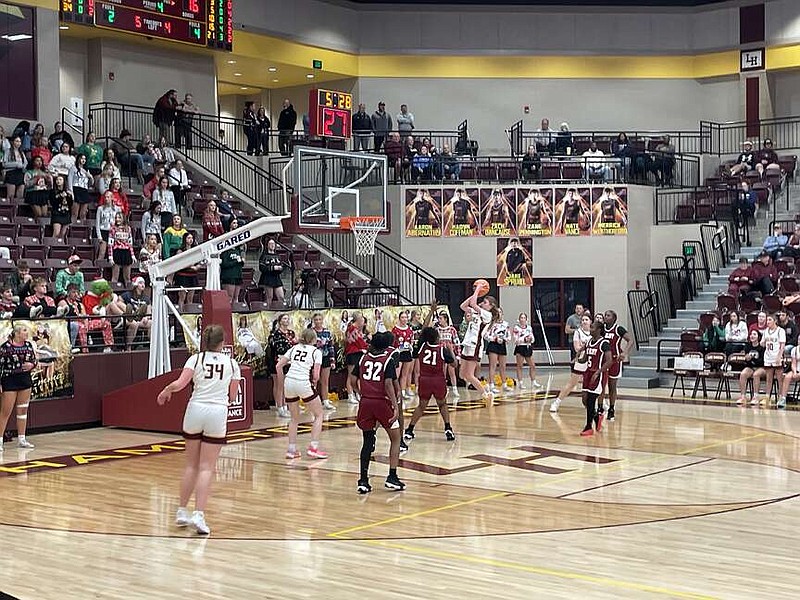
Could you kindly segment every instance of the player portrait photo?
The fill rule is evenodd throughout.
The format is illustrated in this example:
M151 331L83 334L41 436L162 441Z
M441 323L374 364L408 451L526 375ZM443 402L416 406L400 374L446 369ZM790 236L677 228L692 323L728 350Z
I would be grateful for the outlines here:
M479 192L478 188L450 187L445 187L442 193L444 232L444 237L471 237L481 235L479 202Z
M442 233L441 224L441 189L435 188L407 188L405 197L406 237L440 237Z
M482 188L480 192L481 204L481 218L483 236L504 237L516 235L516 188Z
M604 186L592 188L591 194L592 200L592 214L593 235L628 235L628 214L627 187L620 187Z
M517 234L521 237L531 236L536 237L551 236L553 227L553 188L527 188L523 187L517 189Z
M533 280L532 272L533 268L533 245L531 237L523 238L511 237L513 238L497 238L497 254L496 258L497 276L497 285L503 287L531 287Z
M586 236L591 235L591 221L590 192L589 188L580 188L571 187L567 188L555 188L554 223L554 236Z

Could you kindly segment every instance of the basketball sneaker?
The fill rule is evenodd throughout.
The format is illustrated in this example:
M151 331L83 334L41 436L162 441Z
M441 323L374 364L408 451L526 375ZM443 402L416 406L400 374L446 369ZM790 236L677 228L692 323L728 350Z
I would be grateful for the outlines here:
M606 417L608 421L615 421L615 408L613 407L609 407L607 413L607 417Z
M758 406L760 402L759 399L758 395L753 395L750 402L750 406Z
M178 508L176 512L175 525L179 527L185 527L191 523L191 516L186 508Z
M585 437L593 436L594 432L591 426L590 426L581 431L580 436Z
M359 404L359 398L358 393L354 391L350 394L348 394L348 402L351 404Z
M401 491L405 489L405 484L396 476L389 475L385 482L385 488L396 491Z
M519 383L519 389L523 390L526 389L526 385L525 385L524 381L520 380Z
M297 450L291 451L293 450L287 450L286 455L285 453L285 458L288 459L292 460L293 459L297 459L301 457L301 453Z
M406 429L403 434L403 440L407 442L412 440L415 439L415 434L413 431Z
M329 399L325 399L322 404L324 409L327 410L335 411L336 407Z
M454 433L452 429L446 429L445 432L445 436L447 441L454 441L456 438Z
M549 409L551 413L557 413L561 403L561 399L555 398L557 399L553 400L551 404Z
M514 387L510 385L506 383L506 384L503 385L502 388L504 391L513 391Z
M368 480L359 480L357 486L357 492L363 495L371 492L372 488Z
M318 459L328 459L328 453L318 447L316 448L309 446L306 453L308 457Z
M194 527L197 533L201 535L210 535L210 528L206 523L204 517L204 513L201 511L195 511L191 518L191 523Z
M408 452L409 448L405 441L401 439L400 446L400 454L404 454L404 453Z
M604 414L601 410L601 412L596 413L594 418L595 426L596 431L600 433L602 426L604 418Z
M460 396L459 391L457 386L452 386L451 389L452 395L457 398L461 397Z
M291 418L291 415L287 406L285 405L278 407L276 415L280 418Z
M540 389L543 387L541 383L534 379L532 382L532 387L536 389Z
M786 397L780 397L778 401L776 407L779 409L785 409L786 407L787 402Z
M27 438L20 437L18 440L18 448L32 449L35 447L31 442L26 439Z

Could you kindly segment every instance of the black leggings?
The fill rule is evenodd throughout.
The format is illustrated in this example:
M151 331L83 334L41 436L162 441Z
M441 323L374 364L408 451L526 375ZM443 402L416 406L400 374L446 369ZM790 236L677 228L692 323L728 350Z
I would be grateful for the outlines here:
M368 480L369 476L369 467L372 455L375 449L376 437L376 432L373 430L362 431L363 440L360 455L360 479L364 481Z

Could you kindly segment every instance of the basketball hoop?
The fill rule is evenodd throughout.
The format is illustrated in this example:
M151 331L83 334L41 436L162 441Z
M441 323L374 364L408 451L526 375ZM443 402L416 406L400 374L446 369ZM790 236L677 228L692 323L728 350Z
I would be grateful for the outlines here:
M353 216L340 218L340 226L342 230L351 230L355 238L355 254L361 256L369 256L375 254L375 245L378 234L385 228L385 218L380 216Z

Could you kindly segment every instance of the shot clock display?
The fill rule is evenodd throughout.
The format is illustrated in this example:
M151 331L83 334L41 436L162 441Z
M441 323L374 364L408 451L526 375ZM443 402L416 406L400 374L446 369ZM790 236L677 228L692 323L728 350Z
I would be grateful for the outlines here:
M320 137L346 139L351 136L351 125L352 95L345 92L317 89L311 89L309 95L310 135Z
M60 0L61 21L89 25L164 39L231 51L233 38L232 15L233 0Z

